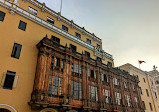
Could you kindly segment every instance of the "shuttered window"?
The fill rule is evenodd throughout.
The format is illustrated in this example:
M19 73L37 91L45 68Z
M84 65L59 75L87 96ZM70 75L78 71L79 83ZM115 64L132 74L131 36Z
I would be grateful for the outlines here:
M121 93L115 92L116 103L117 105L121 105Z
M33 8L29 6L28 9L29 12L35 15L37 15L37 10L36 10Z
M5 17L5 13L1 11L0 12L0 21L2 21L3 22Z
M12 52L11 57L18 59L19 59L21 51L22 45L15 43L14 44Z
M67 27L64 25L62 25L62 30L66 31L67 33L68 31L68 27Z
M125 98L127 102L127 106L130 107L131 105L131 100L129 95L125 95Z
M118 85L119 87L119 79L115 78L114 78L113 82L114 80L114 85Z
M76 46L75 46L71 44L70 43L70 47L72 51L72 52L76 52L76 48L77 50Z
M87 38L87 43L91 44L91 40Z
M85 54L89 59L90 57L90 53L86 51L85 50Z
M109 81L108 77L105 73L104 75L104 80L107 84Z
M79 33L75 32L75 36L79 38L80 39L81 39L81 35Z
M89 99L94 102L97 101L98 101L98 94L97 87L89 85Z
M54 20L52 18L48 17L47 16L47 21L52 24L54 24Z
M1 84L3 87L3 89L10 89L11 90L17 86L18 77L19 76L15 74L17 73L11 71L7 71L7 73L3 75L2 81Z
M110 103L110 90L103 89L103 95L106 103Z
M24 31L26 30L27 23L20 20L18 28Z
M88 77L90 77L90 69L88 69Z

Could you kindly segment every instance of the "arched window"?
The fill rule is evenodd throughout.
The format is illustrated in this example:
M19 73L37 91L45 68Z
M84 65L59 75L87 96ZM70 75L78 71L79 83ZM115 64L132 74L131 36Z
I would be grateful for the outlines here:
M0 108L0 112L12 112L10 110L2 108Z

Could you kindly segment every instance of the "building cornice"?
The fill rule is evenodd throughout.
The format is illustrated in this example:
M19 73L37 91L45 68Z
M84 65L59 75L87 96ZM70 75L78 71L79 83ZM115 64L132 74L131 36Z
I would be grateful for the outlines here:
M140 69L136 67L129 63L125 64L119 67L126 66L128 66L130 71L131 70L132 70L145 76L147 76L145 72L146 71L143 71Z
M93 51L94 51L95 56L98 56L99 55L103 57L103 59L107 58L111 60L113 60L113 59L112 55L111 55L107 53L103 51L105 50L98 49L94 46L91 45L84 41L80 39L79 39L71 34L67 32L66 32L59 28L54 25L53 25L49 23L43 19L39 17L38 16L31 13L24 9L23 9L15 4L9 1L5 0L0 0L0 5L8 9L8 11L9 9L11 14L15 14L15 13L20 15L40 25L60 35L78 44L82 45L82 46L87 48ZM33 1L35 0L30 0ZM36 3L35 1L34 4Z
M82 27L81 27L76 24L71 20L69 20L61 15L61 14L54 11L47 7L48 6L43 5L44 3L43 4L35 0L23 0L25 3L27 1L36 6L40 8L44 13L44 11L55 17L60 21L62 21L67 24L71 26L71 28L75 28L77 30L90 37L94 40L98 41L98 42L102 43L102 40L96 36L95 37L94 33L91 33L84 29L86 28Z

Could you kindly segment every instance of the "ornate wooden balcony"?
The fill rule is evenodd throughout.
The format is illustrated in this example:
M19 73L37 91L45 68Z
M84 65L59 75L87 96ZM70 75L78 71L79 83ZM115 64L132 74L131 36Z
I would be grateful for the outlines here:
M32 109L37 110L47 108L49 107L59 109L64 108L67 110L72 109L72 108L80 112L86 110L90 110L98 112L106 110L107 111L123 111L128 110L131 108L121 105L115 105L115 96L114 94L116 91L121 93L123 100L126 94L131 93L131 99L133 99L133 95L139 94L138 89L136 93L133 93L132 90L128 91L124 90L122 79L123 78L134 84L138 85L138 79L135 77L128 74L122 72L118 69L113 68L110 66L105 65L107 64L100 63L96 60L89 58L84 54L81 54L76 52L72 52L72 50L66 46L63 46L59 44L54 44L54 42L46 37L45 37L36 45L39 50L35 80L34 88L31 96L31 100L29 103ZM115 88L113 82L113 77L115 76L120 77L121 82L119 88ZM109 90L110 92L109 102L107 103L105 102L105 98L103 95L103 90L104 88ZM109 81L107 82L102 81L101 74L107 74ZM95 73L95 77L88 76L88 69L92 69ZM78 68L80 65L80 69L75 72L72 68L74 64L78 64ZM54 58L58 58L58 66L56 66ZM139 98L140 104L142 108L141 98ZM136 110L134 106L131 110ZM138 112L144 112L143 110Z

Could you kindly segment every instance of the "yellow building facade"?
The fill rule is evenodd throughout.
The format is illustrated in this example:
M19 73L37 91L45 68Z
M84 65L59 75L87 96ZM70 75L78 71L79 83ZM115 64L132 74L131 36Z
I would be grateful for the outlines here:
M30 100L31 95L33 88L37 62L38 50L36 46L41 39L47 35L49 37L54 36L59 38L61 45L70 47L72 45L76 46L76 51L80 53L88 53L92 59L97 59L101 60L105 64L109 65L114 66L113 57L109 54L102 50L102 40L94 35L94 34L87 31L83 28L77 25L71 20L69 20L57 13L47 7L44 3L42 4L35 0L0 0L0 35L1 33L0 40L0 49L1 53L0 58L0 78L1 82L0 93L0 108L6 109L12 112L39 112L41 111L33 111L28 104ZM14 74L14 79L12 83L12 87L10 89L4 88L4 84L7 88L11 85L5 85L6 77L6 73ZM49 109L40 112L52 112L54 111ZM19 48L19 54L14 52ZM0 111L5 111L4 109Z
M147 72L148 75L152 77L155 82L154 85L156 86L158 93L159 96L159 73L157 69L158 68L154 66L152 71Z
M125 64L121 66L120 65L120 69L124 70L130 73L130 75L138 76L140 83L139 81L139 85L141 88L141 98L143 102L143 105L145 105L145 112L159 112L159 98L157 92L158 94L156 83L156 81L152 75L148 72L143 71L140 69L128 63L126 64Z

